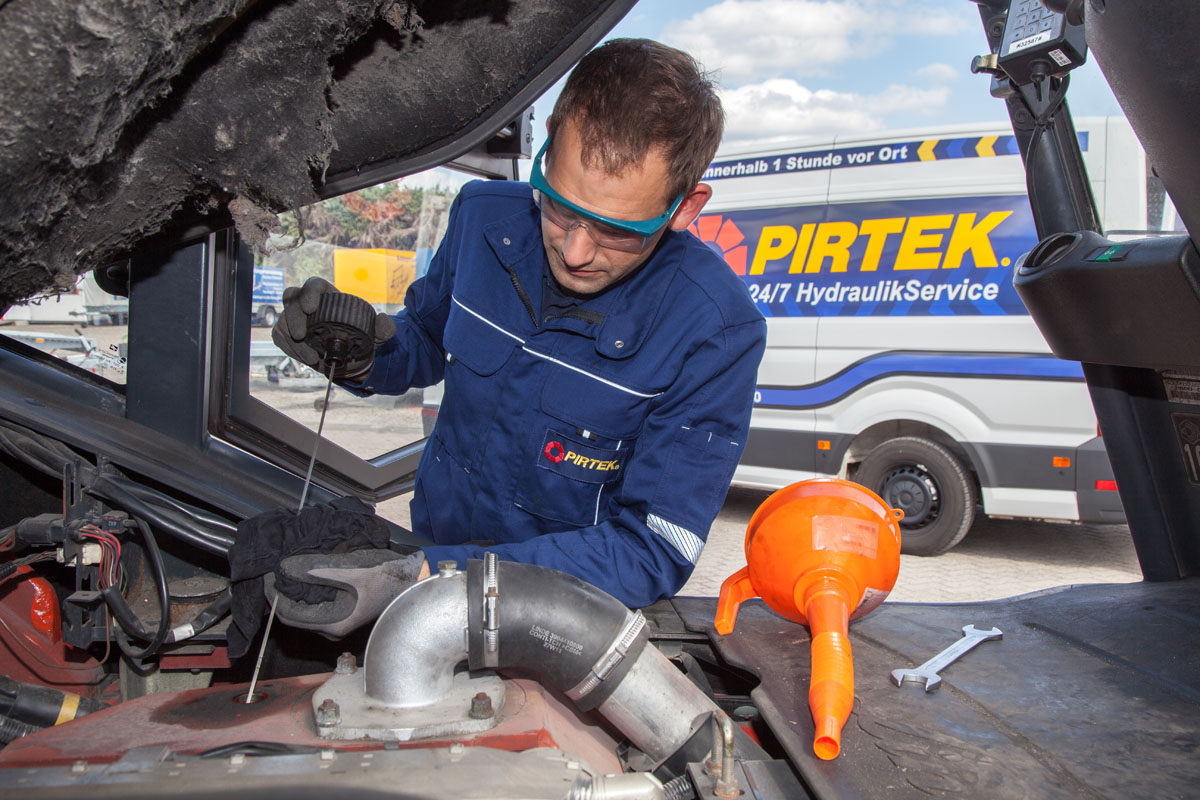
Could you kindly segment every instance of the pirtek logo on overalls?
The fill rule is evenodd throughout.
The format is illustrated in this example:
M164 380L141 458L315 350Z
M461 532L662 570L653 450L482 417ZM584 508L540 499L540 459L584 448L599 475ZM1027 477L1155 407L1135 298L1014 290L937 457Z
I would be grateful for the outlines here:
M619 461L613 460L605 461L587 457L572 451L567 451L562 444L557 441L551 441L544 447L544 456L553 463L566 462L587 469L599 471L608 471L617 470L621 467Z

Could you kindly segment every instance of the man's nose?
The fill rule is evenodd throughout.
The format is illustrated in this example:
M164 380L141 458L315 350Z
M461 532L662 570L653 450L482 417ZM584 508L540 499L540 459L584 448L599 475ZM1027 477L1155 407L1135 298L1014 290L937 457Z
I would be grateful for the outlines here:
M566 231L563 246L563 258L568 266L577 267L589 264L595 257L597 245L587 229L581 225L576 225Z

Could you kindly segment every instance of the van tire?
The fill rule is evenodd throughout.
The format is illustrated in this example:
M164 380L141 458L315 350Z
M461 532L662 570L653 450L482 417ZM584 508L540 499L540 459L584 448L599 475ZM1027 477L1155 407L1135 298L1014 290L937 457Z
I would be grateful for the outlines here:
M259 311L259 320L264 327L273 328L279 316L273 306L266 306Z
M975 484L960 460L945 447L933 441L915 437L901 437L884 442L868 453L855 473L855 481L877 493L890 507L904 510L906 516L901 522L901 553L926 556L938 555L952 548L967 534L973 522L977 500Z

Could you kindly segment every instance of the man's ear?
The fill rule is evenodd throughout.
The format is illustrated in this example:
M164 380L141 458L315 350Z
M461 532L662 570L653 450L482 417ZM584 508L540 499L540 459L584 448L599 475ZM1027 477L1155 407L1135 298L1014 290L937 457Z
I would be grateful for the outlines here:
M701 183L685 194L684 198L669 222L668 226L671 230L680 231L686 230L701 212L712 196L712 190L709 185Z

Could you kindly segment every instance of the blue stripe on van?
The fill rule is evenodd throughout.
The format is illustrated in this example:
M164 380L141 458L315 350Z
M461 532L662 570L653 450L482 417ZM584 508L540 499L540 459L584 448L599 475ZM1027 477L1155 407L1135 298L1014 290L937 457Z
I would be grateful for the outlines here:
M1061 360L1051 355L1037 354L1003 354L908 352L897 351L878 354L854 363L835 375L816 383L799 387L761 386L757 388L755 405L761 407L798 408L813 408L828 405L841 399L871 382L898 375L914 375L961 378L976 377L1010 379L1083 381L1081 363Z

